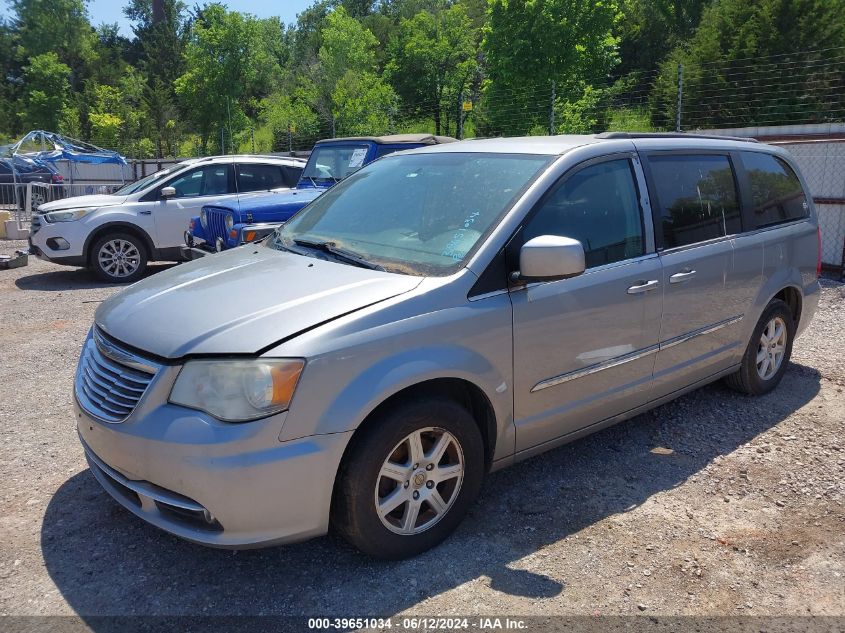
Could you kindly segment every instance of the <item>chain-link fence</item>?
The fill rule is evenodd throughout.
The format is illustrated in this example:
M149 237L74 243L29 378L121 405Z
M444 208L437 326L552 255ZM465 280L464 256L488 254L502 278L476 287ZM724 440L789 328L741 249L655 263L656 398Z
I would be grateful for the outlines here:
M795 158L806 180L815 203L822 233L822 261L826 266L837 269L845 275L845 137L840 139L788 140L774 142L789 151Z

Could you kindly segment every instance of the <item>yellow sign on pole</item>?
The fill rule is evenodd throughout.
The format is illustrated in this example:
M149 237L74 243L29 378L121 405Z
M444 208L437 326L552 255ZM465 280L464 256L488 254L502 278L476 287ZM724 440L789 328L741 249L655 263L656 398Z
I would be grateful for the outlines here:
M468 112L473 110L473 103L470 101L466 101L462 103L462 108L464 112Z

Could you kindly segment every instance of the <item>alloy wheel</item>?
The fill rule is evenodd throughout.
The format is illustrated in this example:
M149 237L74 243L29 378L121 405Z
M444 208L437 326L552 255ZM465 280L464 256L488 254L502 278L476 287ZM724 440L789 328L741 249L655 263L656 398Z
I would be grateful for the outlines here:
M430 528L446 515L458 497L465 472L463 450L454 435L440 428L428 427L413 432L395 446L383 464L376 481L375 498L376 511L384 526L395 533L403 535L418 534Z
M780 368L785 355L787 340L787 329L784 320L780 317L773 317L766 325L761 335L756 360L757 373L762 380L768 380L774 376Z
M123 278L133 275L138 269L141 259L138 249L132 242L122 239L114 239L104 243L101 247L97 256L99 264L102 270L112 277Z

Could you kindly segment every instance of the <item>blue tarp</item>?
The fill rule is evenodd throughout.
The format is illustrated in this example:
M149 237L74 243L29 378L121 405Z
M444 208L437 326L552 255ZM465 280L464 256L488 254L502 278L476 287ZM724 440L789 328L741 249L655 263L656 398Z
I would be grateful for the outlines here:
M105 149L55 133L39 130L35 130L27 134L11 148L13 154L25 154L40 160L53 162L66 160L67 161L94 164L127 164L126 158L116 152ZM27 151L32 145L44 147L42 151Z

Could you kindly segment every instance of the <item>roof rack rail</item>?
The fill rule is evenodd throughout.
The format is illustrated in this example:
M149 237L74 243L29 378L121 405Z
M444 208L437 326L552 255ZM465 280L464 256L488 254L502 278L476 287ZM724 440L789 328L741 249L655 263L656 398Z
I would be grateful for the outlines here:
M605 132L596 135L596 138L607 139L627 139L650 138L683 138L700 139L723 140L741 141L759 143L759 140L749 137L740 137L724 135L708 134L700 134L679 132Z

